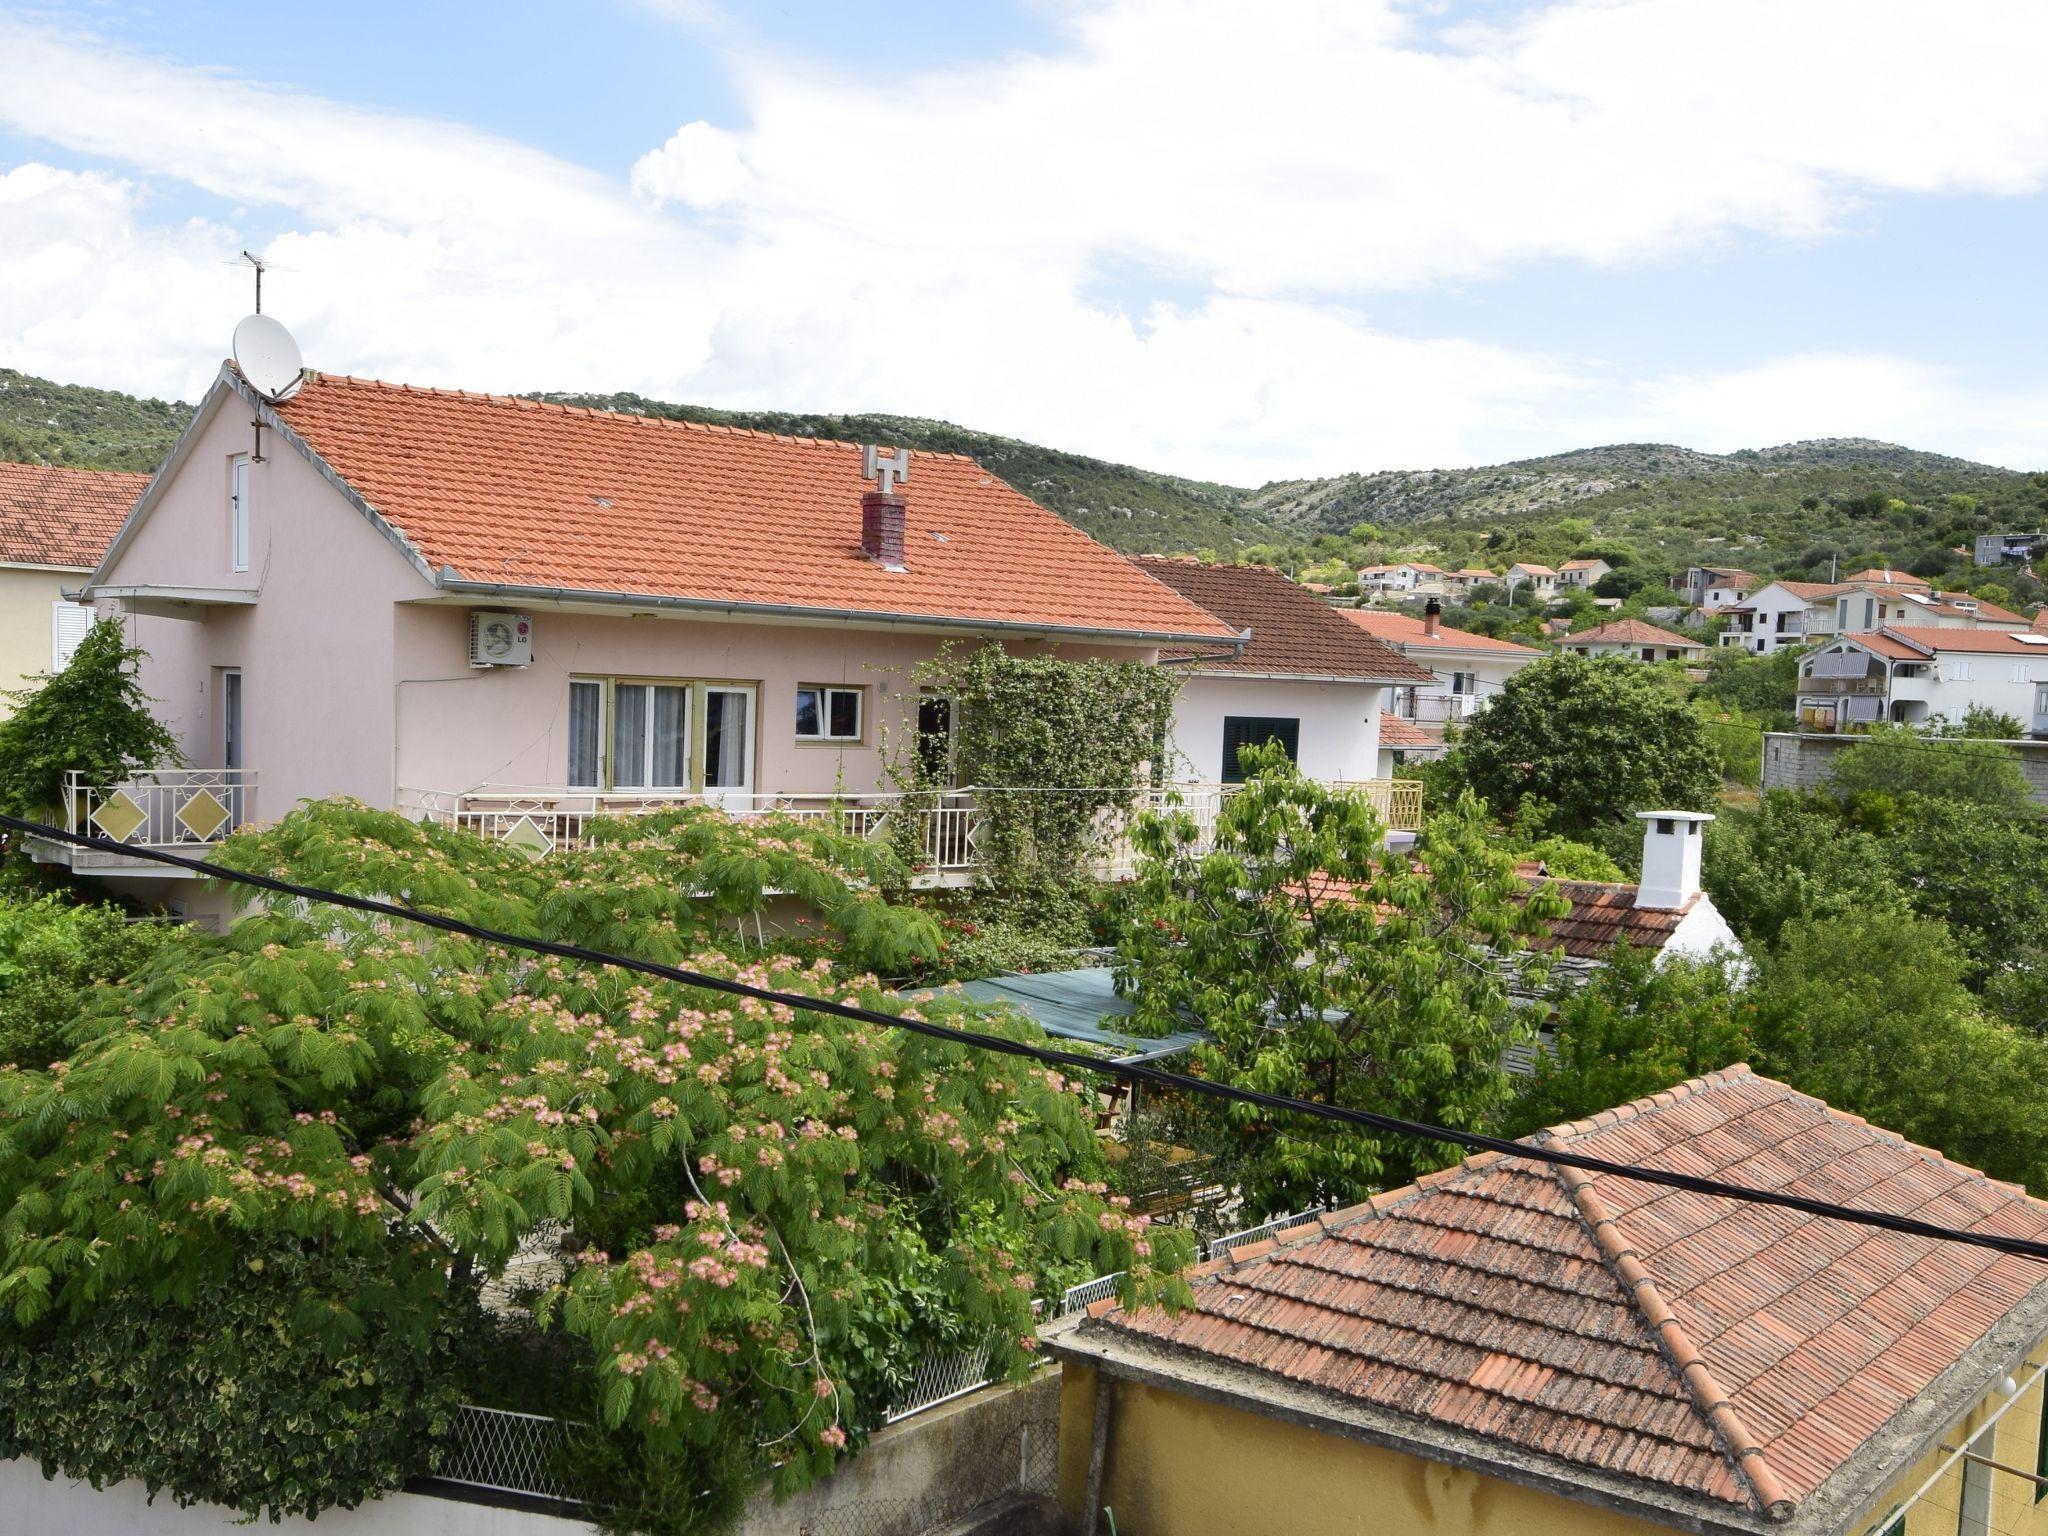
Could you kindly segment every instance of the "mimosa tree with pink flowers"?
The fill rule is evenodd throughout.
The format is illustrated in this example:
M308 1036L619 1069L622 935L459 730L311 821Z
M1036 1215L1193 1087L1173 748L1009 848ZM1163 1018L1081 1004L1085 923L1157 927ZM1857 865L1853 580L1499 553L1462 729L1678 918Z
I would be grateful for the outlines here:
M290 1319L344 1372L366 1339L431 1341L545 1221L568 1231L566 1273L532 1301L533 1318L575 1342L566 1404L600 1426L616 1522L648 1528L711 1529L766 1476L785 1492L816 1478L859 1441L925 1346L992 1339L998 1368L1018 1367L1034 1344L1032 1302L1076 1276L1124 1269L1132 1292L1172 1296L1184 1242L1151 1229L1103 1186L1090 1094L1045 1066L909 1033L523 952L327 906L282 903L245 915L224 937L166 950L154 969L103 995L62 1061L0 1070L0 1370L63 1370L52 1342L112 1306L192 1307L284 1245L298 1262L396 1265L416 1283L329 1289ZM888 1011L905 1005L877 981L933 949L929 918L882 898L887 851L799 822L688 811L601 825L587 846L530 862L517 850L358 806L326 804L229 842L223 862L477 922ZM147 1430L39 1429L17 1418L0 1442L79 1476L152 1476ZM226 1500L246 1509L314 1509L344 1497L301 1468L286 1489L243 1480ZM941 997L916 1008L987 1030L1035 1038L1030 1022ZM774 898L812 914L796 940L756 926ZM162 1474L175 1495L222 1500L221 1489Z

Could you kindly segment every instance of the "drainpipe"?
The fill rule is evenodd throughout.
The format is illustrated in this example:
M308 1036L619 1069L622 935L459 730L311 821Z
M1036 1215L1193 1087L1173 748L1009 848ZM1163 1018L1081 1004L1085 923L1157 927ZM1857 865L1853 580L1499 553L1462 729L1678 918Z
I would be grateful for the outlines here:
M1113 1395L1113 1382L1108 1370L1098 1363L1089 1469L1084 1502L1083 1536L1098 1536Z

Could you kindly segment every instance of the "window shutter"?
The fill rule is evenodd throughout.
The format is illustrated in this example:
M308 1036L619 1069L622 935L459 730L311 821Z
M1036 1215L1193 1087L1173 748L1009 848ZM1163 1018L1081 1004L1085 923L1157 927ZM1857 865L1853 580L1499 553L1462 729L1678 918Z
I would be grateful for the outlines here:
M1227 783L1243 782L1245 776L1239 760L1240 750L1246 746L1278 742L1291 762L1299 762L1299 719L1284 717L1245 717L1225 716L1223 724L1223 756L1221 780Z
M52 649L51 672L60 672L67 666L95 619L95 611L91 606L60 600L52 604Z

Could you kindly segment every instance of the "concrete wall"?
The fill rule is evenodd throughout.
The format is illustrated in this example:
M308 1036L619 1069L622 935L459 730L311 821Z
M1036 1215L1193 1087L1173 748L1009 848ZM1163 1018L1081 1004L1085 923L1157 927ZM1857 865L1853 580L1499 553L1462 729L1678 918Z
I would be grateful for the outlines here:
M1375 684L1285 682L1233 677L1223 674L1197 674L1186 679L1176 702L1172 726L1173 765L1170 774L1181 782L1214 783L1223 776L1223 723L1226 716L1290 717L1300 719L1299 766L1307 777L1324 780L1359 780L1377 777L1378 727L1386 689Z
M143 1531L164 1536L198 1536L248 1528L236 1513L213 1506L178 1507L166 1493L150 1504L141 1484L131 1482L101 1491L61 1477L46 1481L32 1460L0 1461L0 1530L48 1536L124 1536ZM295 1518L255 1529L314 1532L321 1536L591 1536L593 1528L583 1522L400 1492L351 1510L330 1509L313 1522Z
M1114 1512L1119 1536L1515 1536L1645 1536L1665 1528L1584 1503L1358 1441L1334 1438L1302 1426L1121 1380L1115 1385L1103 1501ZM1094 1369L1084 1364L1066 1364L1061 1426L1060 1504L1077 1519L1085 1501L1095 1395Z
M76 589L83 581L86 573L0 565L0 689L22 688L24 680L47 671L52 663L52 605L61 599L62 588ZM5 702L0 700L0 719L10 712Z
M765 1494L752 1501L735 1536L914 1536L991 1502L1023 1492L1050 1495L1055 1491L1060 1435L1060 1378L1049 1370L1024 1385L992 1387L881 1430L858 1456L820 1483L779 1505Z
M1862 738L1855 734L1839 735L1796 733L1765 733L1763 740L1762 788L1813 791L1827 783L1831 776L1833 756L1856 745ZM2048 806L2048 741L2027 740L2004 743L2016 756L2038 802Z

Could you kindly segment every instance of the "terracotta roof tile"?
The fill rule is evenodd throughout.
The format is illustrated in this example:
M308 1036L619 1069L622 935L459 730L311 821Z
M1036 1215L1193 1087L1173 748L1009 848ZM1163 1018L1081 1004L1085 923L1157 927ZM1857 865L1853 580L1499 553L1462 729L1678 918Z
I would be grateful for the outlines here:
M1602 958L1623 938L1637 948L1661 949L1699 898L1696 894L1680 909L1653 909L1636 906L1638 887L1628 882L1556 881L1556 889L1572 906L1567 915L1549 922L1549 941L1538 947L1555 947L1577 958Z
M1646 644L1692 648L1700 648L1701 642L1660 628L1641 620L1629 618L1617 620L1566 636L1562 643L1569 646L1585 643Z
M47 565L86 571L95 566L149 481L149 474L92 470L0 461L0 563Z
M1202 657L1197 664L1201 671L1234 672L1274 676L1334 677L1405 683L1434 681L1434 675L1344 619L1326 603L1271 568L1250 565L1206 564L1190 559L1139 557L1132 562L1142 571L1238 631L1249 629L1252 637L1239 656Z
M1196 1271L1193 1308L1177 1315L1105 1307L1090 1324L1189 1351L1725 1508L1782 1516L1821 1486L2045 1280L2029 1261L1716 1197L1492 1156L1340 1214L1299 1236ZM2048 1238L2048 1206L1737 1066L1543 1134L1575 1151L1978 1228Z
M1383 710L1380 715L1380 744L1382 748L1395 749L1432 748L1442 746L1441 742L1429 736L1411 723Z
M435 568L448 567L464 578L516 586L1141 634L1230 637L1223 623L961 456L913 451L907 484L906 571L888 572L859 550L863 480L858 446L507 398L430 390L318 374L278 410L281 417Z
M1425 620L1407 614L1381 609L1358 608L1338 610L1342 617L1358 627L1406 652L1436 649L1481 650L1536 659L1544 653L1532 648L1441 625L1435 637L1425 635Z

